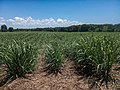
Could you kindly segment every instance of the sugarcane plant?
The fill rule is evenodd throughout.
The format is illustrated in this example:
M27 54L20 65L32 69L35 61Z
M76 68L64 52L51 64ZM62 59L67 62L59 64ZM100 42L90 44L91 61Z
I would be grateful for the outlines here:
M3 64L6 66L7 70L7 78L6 83L9 79L10 81L20 77L26 77L24 76L28 73L31 73L34 69L35 71L35 68L37 60L38 53L37 50L38 52L37 48L26 42L21 42L13 40L13 42L8 44L7 46L6 44L1 47L0 50L0 59L1 59Z
M45 52L45 56L46 68L48 71L48 72L58 74L56 73L60 72L61 68L63 67L64 61L63 56L62 49L60 44L56 42L52 42L49 46L48 44Z
M78 66L79 67L79 71L83 74L88 77L95 76L101 80L101 83L105 81L105 82L107 86L108 81L111 80L112 80L111 75L112 66L116 59L118 55L118 51L119 45L117 42L114 38L115 37L110 36L96 37L92 35L91 37L82 37L80 41L80 42L77 43L75 47L76 48L75 51L74 59Z

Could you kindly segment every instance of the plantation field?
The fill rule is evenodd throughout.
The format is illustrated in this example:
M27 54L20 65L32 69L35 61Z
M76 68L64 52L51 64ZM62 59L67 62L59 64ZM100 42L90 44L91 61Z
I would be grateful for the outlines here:
M0 34L0 78L1 82L0 83L1 87L0 89L11 90L21 90L20 88L22 88L22 90L56 90L88 90L91 88L97 90L119 90L120 88L120 33L118 32L81 32L83 33L77 32L4 32L6 33L2 32ZM32 81L24 79L17 79L22 77L29 77ZM85 80L79 78L84 77ZM18 83L17 85L15 84Z
M115 32L109 33L111 32L107 33L109 32L104 33L106 32L100 33L101 32L96 33L98 32L91 33L93 32L89 32L77 33L79 32L74 33L62 32L64 33L60 32L56 33L57 32L7 32L5 33L0 33L0 43L11 43L12 40L20 41L21 43L21 41L25 42L29 42L29 43L37 45L39 48L43 49L43 47L50 43L55 41L56 43L56 41L60 43L61 44L65 45L69 45L74 42L75 42L83 37L83 36L86 37L93 35L94 36L98 37L102 36L101 37L105 35L114 37L114 38L120 42L120 34L119 32Z

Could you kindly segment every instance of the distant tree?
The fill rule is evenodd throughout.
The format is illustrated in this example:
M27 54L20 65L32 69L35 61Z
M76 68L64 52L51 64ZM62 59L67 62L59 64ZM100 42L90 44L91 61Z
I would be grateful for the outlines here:
M95 32L99 32L100 30L101 29L97 28L96 27Z
M9 32L13 32L13 27L9 27L8 31L9 29Z
M7 26L4 24L5 25L1 25L1 30L2 32L6 32L7 30Z
M78 29L78 31L79 33L81 29L81 25L77 25Z
M89 29L89 25L85 24L84 24L82 25L81 26L81 32L87 32Z
M56 32L120 32L120 24L113 24L115 25L111 24L83 24L81 25L74 25L66 27L52 27L44 28L40 28L26 29L28 28L24 29L20 28L14 29L14 31L41 31Z
M103 26L103 32L107 32L108 30L108 26Z

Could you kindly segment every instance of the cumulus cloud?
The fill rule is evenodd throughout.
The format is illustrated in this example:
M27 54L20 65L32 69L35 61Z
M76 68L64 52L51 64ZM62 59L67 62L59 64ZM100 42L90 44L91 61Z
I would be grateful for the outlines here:
M17 27L29 27L27 28L32 27L57 27L68 26L72 25L83 24L77 21L73 21L65 19L58 18L58 19L51 18L45 19L34 19L31 17L21 18L23 17L15 17L11 19L6 20L2 17L0 17L0 24L6 24L10 26Z
M5 21L6 20L2 17L0 17L0 25L5 24L6 24Z

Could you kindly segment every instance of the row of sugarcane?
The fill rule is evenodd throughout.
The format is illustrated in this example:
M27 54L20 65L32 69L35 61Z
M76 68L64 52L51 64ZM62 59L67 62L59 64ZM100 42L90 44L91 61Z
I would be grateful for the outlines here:
M45 65L47 70L52 73L59 73L59 72L64 65L66 58L69 58L75 62L75 66L77 67L78 72L84 76L89 77L95 77L104 82L107 84L110 80L112 80L111 72L113 64L118 63L119 63L120 59L120 42L113 36L96 36L92 35L90 36L83 36L79 39L74 39L73 42L62 42L58 40L59 41L50 41L50 43L44 46L45 54L44 52L45 58ZM37 45L33 44L31 44L28 42L24 41L20 41L12 40L12 43L6 44L0 44L0 64L2 65L4 64L7 69L7 78L5 82L13 80L20 77L26 77L24 76L28 73L32 73L36 68L37 63L40 55L40 50ZM1 82L1 85L5 84ZM59 38L61 38L60 35Z

